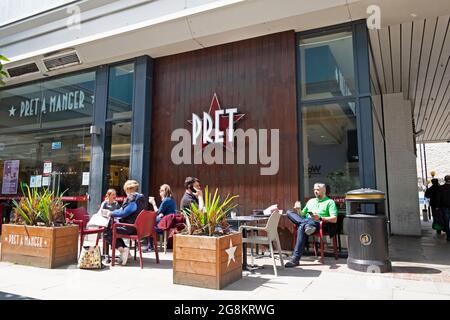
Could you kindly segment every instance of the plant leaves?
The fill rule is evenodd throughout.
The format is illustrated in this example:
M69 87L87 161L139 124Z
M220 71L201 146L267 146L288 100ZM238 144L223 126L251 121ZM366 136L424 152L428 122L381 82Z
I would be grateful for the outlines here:
M65 209L66 205L62 201L62 194L55 194L47 188L45 188L40 191L36 188L31 188L25 183L21 183L22 197L19 203L13 199L14 210L16 217L16 223L31 225L43 224L46 226L65 225Z
M222 202L217 187L215 190L214 194L211 194L207 185L205 189L204 206L204 210L199 210L198 206L193 201L191 204L191 208L183 210L183 214L186 220L186 230L188 234L204 235L213 236L216 232L216 227L227 226L226 217L229 211L238 206L238 204L233 201L240 196L237 195L233 196L228 195Z

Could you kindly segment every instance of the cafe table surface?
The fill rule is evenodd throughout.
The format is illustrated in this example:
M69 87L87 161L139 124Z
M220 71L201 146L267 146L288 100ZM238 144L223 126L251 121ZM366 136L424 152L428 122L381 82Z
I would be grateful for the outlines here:
M266 215L250 215L246 216L237 216L233 218L231 218L231 217L226 220L231 221L238 221L238 227L241 222L244 226L252 222L256 222L261 221L268 220L270 216ZM262 268L263 267L249 266L247 263L247 243L243 243L243 262L242 266L243 270L252 271L256 269ZM243 228L242 233L244 239L247 235L247 230Z

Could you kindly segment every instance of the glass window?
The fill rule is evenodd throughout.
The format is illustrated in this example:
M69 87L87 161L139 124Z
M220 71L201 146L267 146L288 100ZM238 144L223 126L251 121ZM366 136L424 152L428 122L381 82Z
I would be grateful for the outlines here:
M353 59L352 31L350 31L307 37L300 39L300 59L302 94L302 99L306 100L328 98L343 96L350 96L355 94L354 66Z
M323 182L330 186L330 195L335 196L342 196L348 191L359 187L360 183L359 176L359 163L355 106L355 102L351 101L339 102L322 105L303 105L302 110L304 169L304 192L306 198L313 197L313 185L317 182Z
M0 176L2 177L1 196L20 194L20 183L26 183L31 186L38 187L48 187L53 190L66 191L64 196L84 196L88 191L91 137L89 131L89 126L78 128L68 128L23 134L0 134L0 141L2 141L0 156ZM10 164L14 164L14 169L9 168ZM17 188L12 188L13 185L17 184Z
M108 164L106 168L108 168L107 173L107 180L108 184L106 188L114 188L119 196L125 196L123 189L123 185L129 177L129 169L131 145L131 122L122 122L116 123L108 122L106 129L106 148L107 152L105 156Z
M95 72L84 73L55 79L9 89L0 90L0 133L15 132L20 131L54 127L63 127L88 124L92 121L95 85Z
M116 119L131 118L132 113L133 95L134 73L134 63L124 64L126 65L115 66L110 68L108 91L108 100L107 119Z

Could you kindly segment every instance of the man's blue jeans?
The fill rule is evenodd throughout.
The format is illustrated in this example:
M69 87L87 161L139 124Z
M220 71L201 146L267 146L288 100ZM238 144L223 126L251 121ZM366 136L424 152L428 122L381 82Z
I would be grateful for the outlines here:
M444 208L440 208L442 216L442 219L444 223L443 230L446 234L447 239L450 239L450 208L446 207L442 207Z
M308 241L308 235L305 234L305 226L308 225L314 226L318 231L320 227L320 223L310 218L305 218L301 217L298 213L292 210L288 210L287 213L288 218L298 227L297 234L297 239L294 250L292 256L293 260L299 261L303 253L305 245Z

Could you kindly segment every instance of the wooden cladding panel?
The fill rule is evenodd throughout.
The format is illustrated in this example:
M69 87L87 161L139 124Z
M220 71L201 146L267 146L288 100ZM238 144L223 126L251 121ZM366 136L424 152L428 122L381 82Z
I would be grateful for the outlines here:
M208 262L215 263L216 261L215 251L213 250L212 250L208 253L209 252L205 249L200 249L181 247L177 247L176 255L176 259L183 260L189 260L187 259L203 262Z
M298 168L297 121L295 75L295 33L290 31L155 59L154 73L154 94L152 122L152 147L150 167L150 194L157 195L161 184L168 183L172 188L178 206L184 191L184 181L187 176L197 176L201 181L202 186L208 185L213 192L217 186L221 195L232 194L239 194L239 214L249 215L253 209L264 208L275 203L285 210L291 207L298 198ZM222 109L235 107L245 116L235 125L235 129L279 129L280 136L279 167L278 173L274 175L261 175L260 169L267 166L261 164L258 156L258 164L195 164L174 165L171 159L171 150L178 143L170 141L172 132L176 129L183 128L191 131L191 125L188 121L194 112L202 118L203 112L208 112L214 92L217 94ZM245 155L248 163L248 142ZM271 155L271 146L267 149Z

